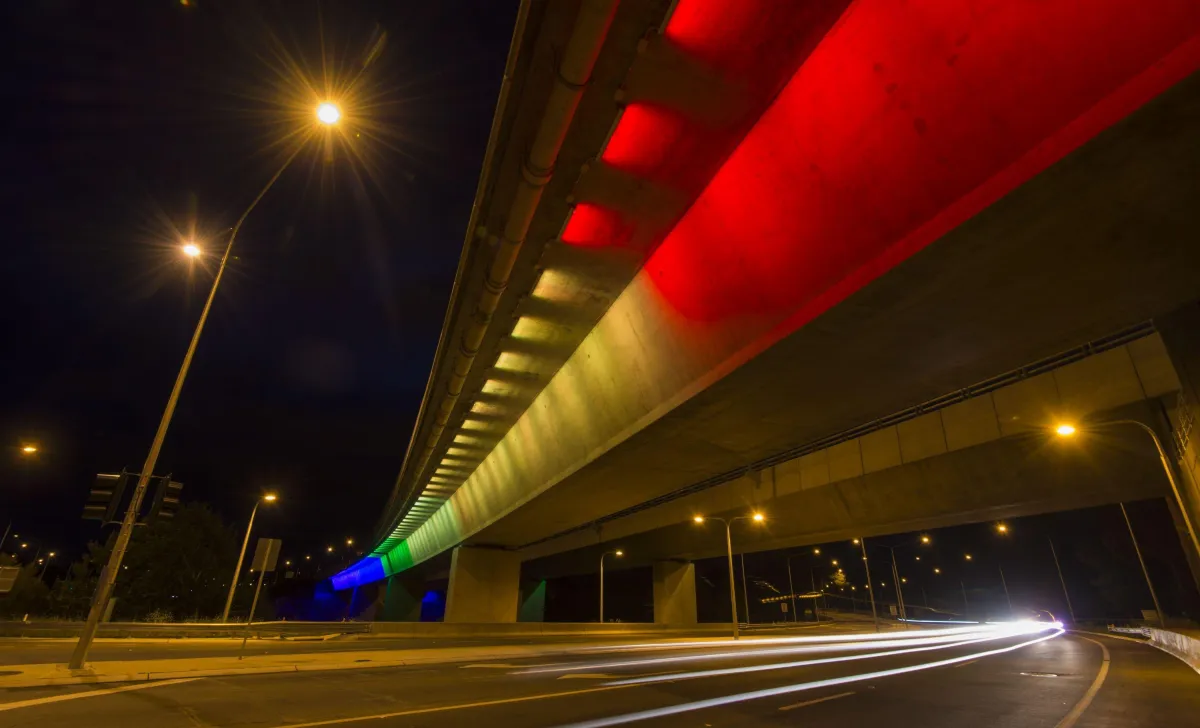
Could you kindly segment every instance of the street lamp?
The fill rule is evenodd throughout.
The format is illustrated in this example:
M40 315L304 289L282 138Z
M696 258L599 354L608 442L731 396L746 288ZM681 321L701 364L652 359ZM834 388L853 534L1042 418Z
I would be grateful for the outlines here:
M202 253L201 249L195 243L188 243L182 246L182 251L187 257L196 258Z
M607 555L612 555L619 557L623 557L623 551L619 549L603 552L600 558L599 585L599 620L600 624L604 624L604 560Z
M922 544L927 545L931 543L931 539L930 536L924 534L920 536L920 541Z
M756 512L749 516L738 516L728 519L717 517L707 517L700 515L694 516L694 522L701 525L707 520L715 520L720 521L725 525L730 592L732 618L733 640L739 639L739 624L737 612L736 595L731 534L731 526L733 522L740 520L750 520L757 523L762 523L765 519L764 514ZM747 612L749 607L747 602Z
M32 444L25 444L20 448L22 455L32 455L37 453L39 449L36 445Z
M346 546L348 547L352 547L354 542L352 538L348 538L347 540L346 538Z
M201 336L239 231L249 215L299 153L305 145L301 143L295 147L242 213L232 228L205 303L202 309L165 406L145 461L139 475L107 563L101 572L101 578L94 594L86 621L68 664L69 669L82 669L92 642L115 585L115 580L138 518L142 503L155 467Z
M1003 535L1007 535L1009 529L1007 525L1003 523L998 523L996 526L996 531Z
M1200 554L1200 539L1188 513L1187 505L1183 500L1170 463L1167 457L1166 452L1158 435L1153 428L1140 421L1127 419L1106 421L1089 425L1089 429L1122 425L1132 426L1138 428L1147 434L1152 440L1164 472L1170 485L1175 502L1186 527L1196 553ZM1055 434L1062 438L1070 438L1076 434L1077 430L1075 425L1068 423L1060 423L1054 429Z
M234 596L237 583L249 540L257 509L262 502L274 503L277 499L277 495L269 493L262 496L256 501L249 520L231 583L222 615L221 622L226 624Z
M327 126L331 126L338 123L341 117L341 112L339 107L335 104L331 102L325 102L318 105L316 111L316 115L319 122Z

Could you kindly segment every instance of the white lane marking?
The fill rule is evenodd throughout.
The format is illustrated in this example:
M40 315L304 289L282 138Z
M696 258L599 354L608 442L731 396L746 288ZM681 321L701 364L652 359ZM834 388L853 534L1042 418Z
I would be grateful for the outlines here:
M1014 645L943 660L868 673L847 676L729 695L682 704L575 723L562 728L601 728L674 715L747 701L821 688L872 680L931 669L966 661L1010 652L1058 637L1065 632L1061 629L1056 629L1053 633Z
M315 728L326 726L415 715L524 702L620 689L627 686L602 686L592 688L484 701L413 709L378 714L338 718L302 723L291 723L278 726L276 728Z
M202 678L182 678L138 683L134 684L83 692L71 693L21 701L4 703L0 703L0 711L4 711L37 706L71 700L109 695L124 692L164 686L189 682Z
M1054 728L1072 728L1083 714L1099 691L1107 675L1110 665L1110 655L1107 647L1098 641L1087 637L1078 637L1101 647L1102 653L1102 663L1095 679L1085 694L1066 716L1057 724Z
M964 667L975 663L979 661L977 660L972 660L967 662L961 663L953 666L955 667Z
M849 696L856 694L852 691L842 693L784 706L779 708L780 711L787 711L799 708L807 707L813 705Z

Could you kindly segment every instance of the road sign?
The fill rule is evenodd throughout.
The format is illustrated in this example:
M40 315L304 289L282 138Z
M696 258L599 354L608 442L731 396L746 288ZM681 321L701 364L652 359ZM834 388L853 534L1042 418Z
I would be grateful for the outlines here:
M0 594L6 594L12 590L21 571L21 567L0 567Z
M281 540L275 539L260 538L257 542L251 566L252 571L266 572L275 570L281 549Z

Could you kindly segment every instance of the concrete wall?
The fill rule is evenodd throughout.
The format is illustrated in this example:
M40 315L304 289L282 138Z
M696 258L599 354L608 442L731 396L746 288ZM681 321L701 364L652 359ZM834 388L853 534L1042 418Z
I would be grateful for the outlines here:
M1200 415L1200 308L1200 302L1194 302L1156 321L1162 332L1174 369L1178 374L1181 384L1179 394L1166 405L1168 430L1165 446L1176 470L1182 508L1172 508L1185 545L1192 545L1192 536L1200 526L1200 445L1197 441L1197 419ZM1194 576L1200 584L1200 555L1195 548L1185 547Z

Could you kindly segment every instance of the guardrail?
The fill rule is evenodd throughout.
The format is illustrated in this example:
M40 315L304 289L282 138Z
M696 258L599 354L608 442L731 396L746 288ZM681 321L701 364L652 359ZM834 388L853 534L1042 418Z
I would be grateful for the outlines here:
M169 623L111 622L101 624L97 636L103 638L144 638L148 639L240 637L247 633L245 623ZM253 623L247 631L252 638L287 638L370 633L372 624L363 622L299 622L274 621ZM0 621L0 637L55 638L67 638L79 636L83 626L83 622L65 621Z

